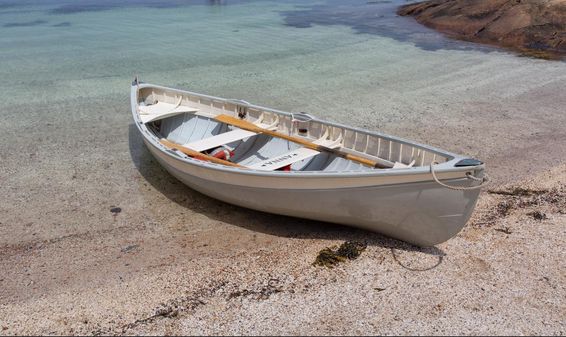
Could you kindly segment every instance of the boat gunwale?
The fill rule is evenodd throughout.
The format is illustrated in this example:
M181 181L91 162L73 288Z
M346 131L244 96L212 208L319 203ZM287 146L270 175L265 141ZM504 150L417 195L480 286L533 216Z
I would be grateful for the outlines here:
M227 166L191 158L182 157L160 143L158 138L142 123L137 110L139 105L138 94L141 89L152 88L182 94L186 94L208 99L221 103L236 103L248 107L290 117L292 113L248 103L237 99L229 99L173 88L139 82L133 82L131 89L131 111L136 125L141 134L155 147L174 159L181 161L185 163L215 170L226 171L234 173L259 176L297 178L302 176L307 177L317 177L324 178L339 177L343 178L350 177L393 176L430 173L430 166L420 166L398 169L378 169L367 171L346 170L342 171L291 171L287 172L275 171L263 171ZM316 117L313 120L330 126L374 136L403 144L422 148L433 153L447 157L448 161L435 165L435 172L439 174L451 172L467 172L485 169L485 164L459 167L453 166L459 161L470 157L459 155L434 147L394 136L387 135L377 131L368 130L320 119Z

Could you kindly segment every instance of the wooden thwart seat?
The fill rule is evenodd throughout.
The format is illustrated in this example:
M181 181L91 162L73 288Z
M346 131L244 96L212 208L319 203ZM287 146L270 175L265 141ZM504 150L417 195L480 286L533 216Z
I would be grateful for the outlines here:
M246 169L247 168L235 163L225 160L214 157L207 154L204 154L182 146L182 145L172 142L164 138L160 139L160 143L170 149L179 151L191 157L202 160L208 161L219 164Z
M199 152L205 151L211 149L240 140L247 138L251 136L257 135L257 133L240 129L237 129L219 134L211 137L205 138L200 140L185 144L183 146Z
M192 142L183 145L183 146L199 152L208 150L240 140L256 135L258 133L242 129L237 129L231 131L225 132L217 135ZM270 125L262 124L262 118L261 118L253 124L261 128L269 130L273 130L277 128L278 119Z

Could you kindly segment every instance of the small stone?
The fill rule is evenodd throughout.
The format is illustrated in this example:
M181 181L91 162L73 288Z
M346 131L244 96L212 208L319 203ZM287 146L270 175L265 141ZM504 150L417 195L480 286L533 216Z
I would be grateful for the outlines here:
M116 207L112 206L112 208L110 210L111 213L113 213L113 215L116 215L122 211L123 210L119 207Z
M546 214L541 212L537 210L538 211L534 211L529 213L526 213L531 216L536 220L542 221L543 220L547 219L547 218Z
M127 253L134 250L140 246L136 244L132 245L130 245L123 248L121 250L122 253Z
M512 234L512 232L509 227L505 227L503 228L496 228L495 231L497 231L501 232L505 234Z

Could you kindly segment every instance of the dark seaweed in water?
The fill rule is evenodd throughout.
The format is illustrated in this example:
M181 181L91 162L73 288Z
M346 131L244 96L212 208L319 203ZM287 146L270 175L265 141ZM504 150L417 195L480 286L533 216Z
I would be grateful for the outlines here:
M330 248L326 248L320 251L318 255L313 264L313 265L318 266L324 266L330 268L332 268L339 263L348 260L353 260L358 258L361 254L367 247L366 243L362 243L353 241L347 241L340 246L336 251Z

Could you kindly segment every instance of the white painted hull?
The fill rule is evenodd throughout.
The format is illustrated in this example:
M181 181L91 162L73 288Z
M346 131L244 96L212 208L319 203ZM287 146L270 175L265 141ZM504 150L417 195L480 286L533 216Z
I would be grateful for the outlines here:
M300 171L296 172L264 172L234 168L184 157L163 147L149 129L136 118L136 105L139 100L137 87L132 88L132 103L134 118L148 148L164 168L188 186L211 197L240 206L266 212L348 225L373 231L421 246L431 246L445 241L457 234L467 222L477 202L479 190L460 191L444 188L434 181L428 167L424 166L399 170L393 169L335 172ZM465 176L469 172L478 177L483 176L484 165L469 167L454 167L454 163L463 158L446 152L446 162L438 165L437 174L443 182L455 186L472 186L480 183ZM156 86L143 85L152 88Z

